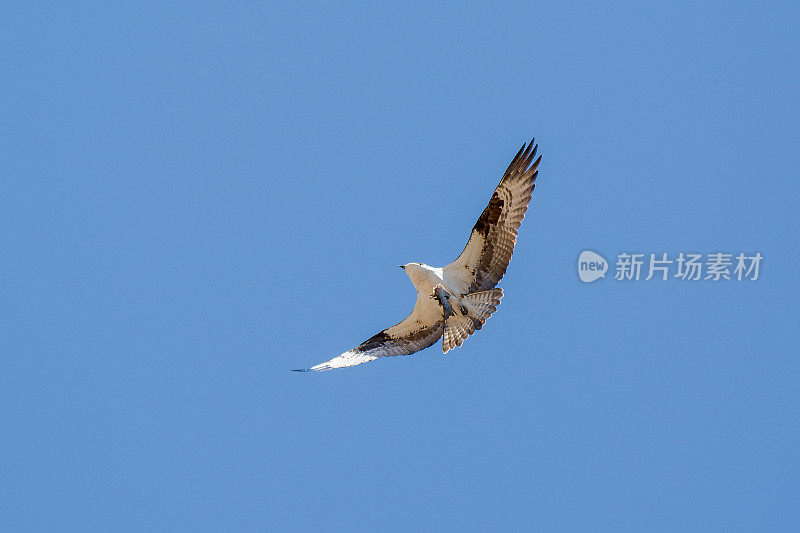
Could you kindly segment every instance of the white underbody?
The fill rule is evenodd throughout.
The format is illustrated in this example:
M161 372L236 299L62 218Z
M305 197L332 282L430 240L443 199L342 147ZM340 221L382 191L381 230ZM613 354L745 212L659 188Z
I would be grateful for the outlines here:
M438 268L419 263L410 263L403 267L417 291L417 300L412 314L404 321L389 329L392 335L402 335L409 331L416 330L421 324L431 324L441 320L443 311L441 305L433 296L435 286L440 285L459 302L467 289L468 285L464 281L451 276L442 268Z

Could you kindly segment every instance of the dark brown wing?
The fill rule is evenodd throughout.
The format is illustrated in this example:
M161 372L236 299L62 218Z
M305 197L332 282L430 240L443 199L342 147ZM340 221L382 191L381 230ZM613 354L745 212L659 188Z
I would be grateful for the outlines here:
M541 156L535 159L538 145L534 146L533 141L523 146L512 161L494 192L487 206L481 214L473 228L466 247L455 261L444 268L445 277L460 287L452 287L465 294L489 289L495 287L505 273L512 256L520 225L523 219L532 196Z
M330 360L301 371L323 371L357 365L386 356L409 355L417 352L432 345L442 337L444 326L442 319L442 310L438 303L425 294L418 294L417 301L411 314L405 319L396 325L383 330L360 344L356 347Z

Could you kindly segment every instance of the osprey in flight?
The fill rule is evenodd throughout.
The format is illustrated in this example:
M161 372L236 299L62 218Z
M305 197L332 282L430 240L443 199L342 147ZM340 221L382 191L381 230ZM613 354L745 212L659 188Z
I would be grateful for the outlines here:
M444 267L438 268L419 263L401 265L417 290L417 301L411 314L401 322L378 333L354 348L328 361L300 371L323 371L357 365L385 356L410 355L430 346L442 338L442 348L444 353L462 344L468 336L481 329L488 318L495 312L503 294L502 289L495 287L503 276L511 259L520 226L532 196L541 156L535 159L538 146L533 146L533 140L529 144L523 145L512 161L486 207L473 227L465 248L455 261Z

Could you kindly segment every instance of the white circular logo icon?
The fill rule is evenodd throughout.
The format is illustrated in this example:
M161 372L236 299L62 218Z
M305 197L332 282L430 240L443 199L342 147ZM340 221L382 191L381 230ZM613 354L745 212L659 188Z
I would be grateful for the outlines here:
M605 277L605 274L608 268L608 262L600 255L590 250L586 250L580 253L578 261L578 274L582 282L589 283Z

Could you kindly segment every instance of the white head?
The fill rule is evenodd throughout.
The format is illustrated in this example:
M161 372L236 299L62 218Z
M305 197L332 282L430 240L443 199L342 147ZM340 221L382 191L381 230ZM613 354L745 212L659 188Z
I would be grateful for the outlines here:
M411 280L414 285L430 279L433 268L421 263L409 263L404 265L399 265L405 272Z

